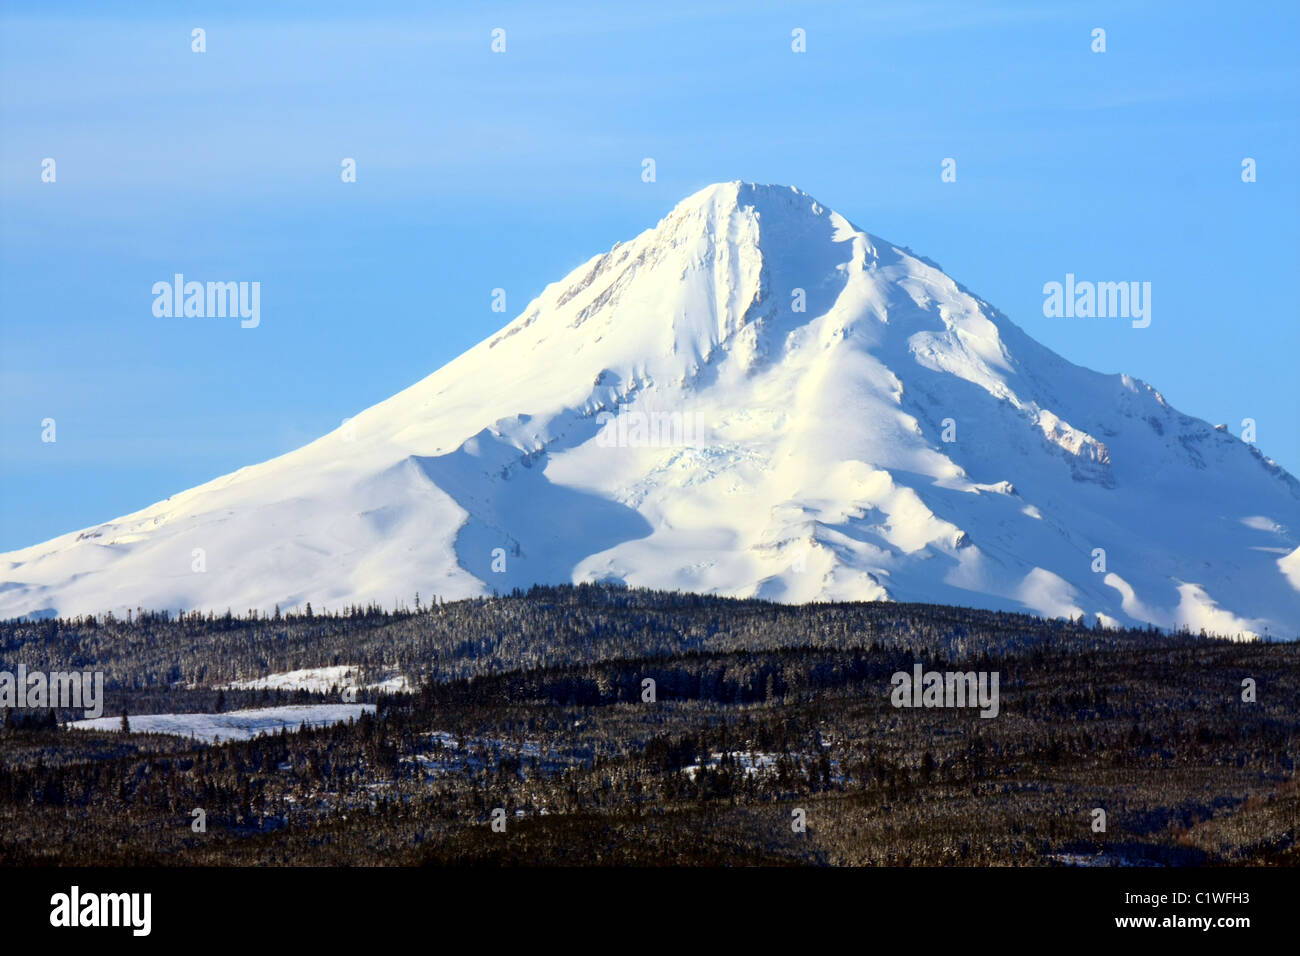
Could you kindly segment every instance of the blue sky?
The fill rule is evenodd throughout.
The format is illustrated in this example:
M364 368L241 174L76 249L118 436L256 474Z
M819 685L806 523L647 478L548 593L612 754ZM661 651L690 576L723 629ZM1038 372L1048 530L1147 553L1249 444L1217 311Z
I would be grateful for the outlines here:
M16 548L127 513L207 479L293 449L431 372L505 323L551 280L653 224L681 198L710 182L737 179L798 185L867 230L928 256L1038 339L1078 364L1147 379L1178 409L1239 431L1243 417L1256 419L1260 449L1300 474L1300 318L1294 286L1300 261L1300 4L1100 3L699 4L298 4L61 3L4 3L0 29L0 549ZM1042 285L1070 272L1083 279L1151 281L1153 324L1137 331L1124 321L1044 318ZM262 324L155 318L151 285L178 272L196 279L260 281ZM508 315L490 311L494 287L508 290ZM342 158L357 159L357 183L340 182ZM1257 160L1258 182L1241 182L1242 158ZM192 28L206 30L207 53L191 53ZM943 158L957 160L957 182L940 182ZM56 159L57 182L40 182L43 158ZM490 32L506 29L506 53L492 54ZM656 159L657 182L641 181L642 158ZM42 419L56 419L57 442L41 442ZM1090 51L1093 28L1106 29L1106 53ZM793 28L806 30L807 53L791 52Z

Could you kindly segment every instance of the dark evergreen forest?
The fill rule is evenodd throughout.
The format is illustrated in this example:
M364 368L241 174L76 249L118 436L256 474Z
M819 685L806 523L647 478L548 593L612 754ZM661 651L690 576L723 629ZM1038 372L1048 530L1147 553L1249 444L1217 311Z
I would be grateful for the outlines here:
M340 700L337 692L224 689L227 683L303 668L349 665L376 681L405 674L414 692L357 695L377 710L350 723L209 746L175 736L67 730L74 712L6 709L0 736L0 864L465 865L662 864L862 865L1296 864L1300 802L1294 774L1300 747L1300 646L1150 630L1118 630L966 608L878 603L798 606L578 585L392 611L356 607L342 614L210 615L136 612L127 620L107 618L0 623L0 669L103 671L108 715L204 712ZM917 662L927 669L999 673L1001 707L992 720L969 708L895 708L889 678ZM1245 679L1255 681L1255 700L1242 699ZM207 830L195 831L193 810L202 809Z

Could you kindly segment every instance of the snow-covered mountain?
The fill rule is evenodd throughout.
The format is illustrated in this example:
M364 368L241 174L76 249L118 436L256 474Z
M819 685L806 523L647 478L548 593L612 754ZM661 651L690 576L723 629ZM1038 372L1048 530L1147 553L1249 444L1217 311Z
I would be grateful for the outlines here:
M209 482L136 513L0 557L0 616L154 608L236 610L339 605L478 595L539 582L594 580L787 601L889 599L971 605L1236 633L1300 634L1300 483L1249 444L1170 407L1152 387L1125 375L1104 375L1073 365L1039 344L929 261L861 230L795 188L730 183L708 187L683 201L655 227L595 258L545 290L507 327L428 377L299 450Z

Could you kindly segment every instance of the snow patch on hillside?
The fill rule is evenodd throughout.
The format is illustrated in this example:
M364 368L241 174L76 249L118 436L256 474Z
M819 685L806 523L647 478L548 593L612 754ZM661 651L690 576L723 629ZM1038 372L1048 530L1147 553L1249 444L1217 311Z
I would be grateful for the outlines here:
M380 681L360 683L360 669L354 666L337 665L276 673L257 678L234 681L224 685L224 689L243 690L258 690L262 689L322 693L352 689L386 693L409 692L411 688L406 678L399 674Z
M213 714L200 713L135 715L127 717L131 732L177 735L206 743L247 740L266 734L273 734L281 731L298 732L303 726L320 727L357 720L362 714L376 710L374 704L319 704L239 710ZM68 726L74 730L121 731L121 717L74 720Z

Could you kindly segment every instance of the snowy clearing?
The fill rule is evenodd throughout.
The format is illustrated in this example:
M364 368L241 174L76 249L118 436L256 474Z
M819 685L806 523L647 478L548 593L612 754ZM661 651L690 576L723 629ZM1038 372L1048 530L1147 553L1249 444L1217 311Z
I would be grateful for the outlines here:
M314 668L307 668L271 674L263 677L236 681L223 685L224 689L237 690L260 690L264 689L321 693L345 689L371 690L385 693L408 692L412 689L405 675L397 674L378 682L360 683L360 670L357 666L338 665Z
M249 709L210 714L205 713L129 715L128 719L131 732L169 734L193 738L205 743L235 740L246 740L269 733L278 733L283 727L293 733L305 724L309 727L320 727L358 719L362 713L374 712L374 704L322 704ZM121 731L121 716L72 721L69 727L81 730Z

